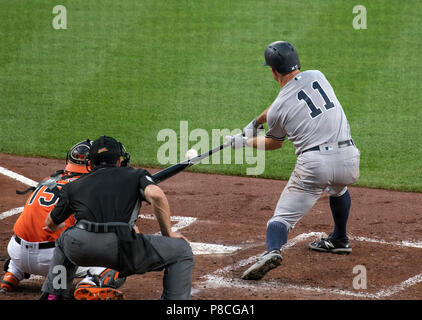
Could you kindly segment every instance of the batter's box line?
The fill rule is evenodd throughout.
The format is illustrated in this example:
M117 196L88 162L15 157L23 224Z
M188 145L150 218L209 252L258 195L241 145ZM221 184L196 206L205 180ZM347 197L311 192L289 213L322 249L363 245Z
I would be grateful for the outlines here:
M244 259L233 264L220 269L211 274L204 276L205 281L196 284L192 291L192 295L195 295L202 291L204 287L208 288L237 288L242 289L249 288L255 290L273 291L288 290L300 290L318 293L322 293L349 296L360 298L377 299L388 297L406 289L418 283L422 282L422 273L412 277L402 282L387 289L383 289L375 293L356 292L338 289L329 289L317 287L293 285L294 284L280 284L280 282L274 281L251 282L246 280L236 279L227 277L228 274L240 268L255 262L265 253L265 251L260 254ZM374 239L363 237L350 237L350 239L358 241L363 241L403 247L421 248L421 242L402 241L398 242L389 242L382 240ZM327 237L327 234L322 232L311 232L299 235L288 241L282 250L286 250L307 239L317 237Z
M197 242L190 242L194 255L224 254L228 254L233 253L243 248L239 246L220 245L218 244L212 244ZM188 226L195 222L198 219L193 217L173 216L169 219L172 221L177 221L177 223L172 227L172 231L175 232ZM14 215L19 214L23 211L24 207L19 207L0 213L0 220L7 218ZM154 215L139 215L140 218L154 220L156 219ZM155 234L161 234L160 232Z
M0 174L2 174L27 185L35 187L39 184L35 181L28 178L24 176L14 172L10 170L0 166Z
M358 298L375 299L382 299L396 294L407 289L412 286L422 282L422 273L421 273L387 289L383 289L375 293L371 293L355 292L347 290L322 288L318 287L304 286L289 284L280 284L280 282L272 280L259 283L254 282L253 284L249 281L237 279L229 279L222 276L214 276L210 275L206 276L206 281L196 285L192 290L193 297L204 289L198 287L201 286L207 289L229 288L244 289L251 289L255 291L260 290L280 293L282 291L294 290L335 295L340 295Z
M195 242L189 242L190 245L195 256L196 255L219 254L227 254L234 253L242 248L238 246L233 246L214 244ZM172 231L176 232L181 229L185 228L197 221L197 218L192 217L178 216L171 216L169 220L178 222L172 226ZM145 219L156 220L155 216L151 214L142 214L137 217ZM161 232L156 232L157 235L161 234Z

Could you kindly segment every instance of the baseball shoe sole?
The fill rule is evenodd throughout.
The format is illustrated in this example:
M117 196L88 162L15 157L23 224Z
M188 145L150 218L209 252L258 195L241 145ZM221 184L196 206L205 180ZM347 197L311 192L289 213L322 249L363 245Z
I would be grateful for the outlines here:
M253 265L242 274L242 279L247 280L260 280L267 273L271 270L277 267L282 263L282 257L279 250L273 250L260 258L260 260Z
M348 254L352 252L352 248L351 248L349 243L348 240L342 241L337 241L331 238L322 238L320 239L322 240L309 243L309 248L312 250L322 252L329 252L339 254Z
M118 290L111 288L88 287L80 287L75 290L74 294L74 298L77 300L124 300L125 298L124 294Z

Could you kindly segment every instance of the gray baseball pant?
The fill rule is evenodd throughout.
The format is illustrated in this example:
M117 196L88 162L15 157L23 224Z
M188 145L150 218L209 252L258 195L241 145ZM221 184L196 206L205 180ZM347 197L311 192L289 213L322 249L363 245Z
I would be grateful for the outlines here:
M328 152L318 151L307 152L298 156L295 168L279 199L273 217L269 220L267 225L273 221L277 221L285 224L288 230L292 229L299 220L313 207L324 191L328 192L330 196L342 196L347 190L347 186L357 181L359 176L360 152L355 146L341 148L335 148Z
M119 270L118 247L118 239L115 233L97 233L85 231L78 228L73 227L64 231L56 242L53 259L47 276L41 290L44 292L70 297L72 293L73 281L77 266L101 266ZM194 263L193 254L190 245L184 240L155 235L144 235L145 240L149 242L159 255L155 255L150 264L136 271L137 274L165 269L163 281L163 290L161 299L168 300L186 300L190 299L192 271Z

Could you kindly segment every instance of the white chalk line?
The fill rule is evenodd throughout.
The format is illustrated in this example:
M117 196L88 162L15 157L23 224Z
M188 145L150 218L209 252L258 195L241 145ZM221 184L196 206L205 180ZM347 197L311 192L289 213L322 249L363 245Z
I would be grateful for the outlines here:
M170 219L172 221L177 221L179 222L172 226L172 231L175 232L179 230L188 226L193 223L198 219L193 217L175 216L171 216ZM155 220L156 218L154 215L150 214L141 214L137 217L150 220Z
M24 207L19 207L7 211L0 214L0 220L1 220L14 215L17 214L21 213L23 211Z
M253 282L245 280L231 278L228 274L240 268L255 262L265 253L265 251L260 254L244 259L233 264L217 270L214 273L204 276L205 281L196 284L192 291L192 295L196 295L204 289L216 288L232 288L243 289L247 288L255 290L274 291L280 292L282 290L299 290L318 293L337 295L341 295L359 298L376 299L386 298L417 284L422 282L422 273L412 277L402 282L387 289L383 289L375 293L357 292L347 290L335 289L329 289L325 288L290 284L283 284L277 281ZM389 242L382 240L360 237L350 237L357 241L364 241L403 247L420 248L420 243L407 241L393 242ZM327 233L315 232L301 234L290 240L283 248L284 251L309 238L320 237L326 237Z
M206 281L202 282L194 288L192 290L192 296L197 294L204 289L202 288L198 288L199 285L207 289L216 289L224 287L228 288L245 289L252 289L255 291L259 290L268 291L273 291L279 293L282 291L295 290L334 295L341 295L359 298L378 299L389 297L407 289L414 285L422 282L422 273L421 273L387 289L383 289L375 293L353 292L353 291L337 289L330 289L324 288L290 284L283 284L277 281L269 281L251 284L251 282L238 279L230 279L226 277L208 275L205 277Z
M5 168L0 166L0 174L2 174L11 178L27 185L30 186L36 187L38 184L39 183L35 181L25 177L19 174L9 170Z
M384 240L367 238L365 237L351 236L350 239L352 240L368 242L381 244L388 245L403 247L418 248L422 248L422 242L401 241L389 242Z
M19 174L0 166L0 174L2 174L13 179L23 183L27 185L36 187L39 183L35 181L25 177ZM19 207L7 211L0 214L0 220L1 220L8 217L22 212L23 211L23 207Z
M225 245L213 244L194 242L190 242L192 250L195 255L218 254L225 254L232 253L236 251L242 248L238 246L231 246ZM198 219L193 217L175 216L171 216L170 220L179 222L172 226L172 231L175 232L181 229L186 227L195 222ZM138 216L145 219L154 220L156 219L154 215L148 214L146 215L142 214ZM159 232L155 234L161 234Z

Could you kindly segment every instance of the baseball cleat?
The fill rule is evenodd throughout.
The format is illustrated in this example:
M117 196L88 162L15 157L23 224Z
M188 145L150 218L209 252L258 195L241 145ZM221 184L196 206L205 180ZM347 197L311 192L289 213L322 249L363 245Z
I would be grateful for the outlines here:
M257 262L244 272L241 279L248 280L260 280L266 273L280 265L282 261L282 257L279 250L274 250L267 253L262 256L258 262Z
M309 248L316 251L325 252L329 252L341 254L348 254L352 252L352 249L347 238L342 239L338 240L328 237L329 238L322 238L320 239L322 240L309 243Z
M124 300L125 298L124 294L120 291L112 288L94 286L90 284L80 284L77 288L74 293L74 298L77 300Z

